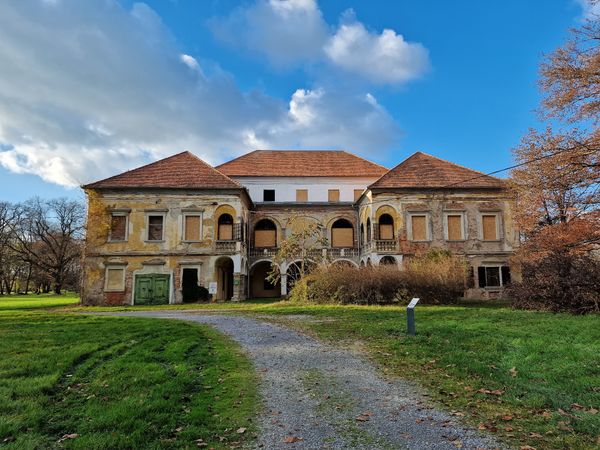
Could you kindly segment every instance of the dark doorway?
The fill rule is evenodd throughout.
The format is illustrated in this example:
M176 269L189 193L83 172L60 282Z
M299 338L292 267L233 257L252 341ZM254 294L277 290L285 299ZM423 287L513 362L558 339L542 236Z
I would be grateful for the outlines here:
M195 268L184 268L182 272L182 296L183 302L195 302L200 300L200 292L198 284L198 270Z

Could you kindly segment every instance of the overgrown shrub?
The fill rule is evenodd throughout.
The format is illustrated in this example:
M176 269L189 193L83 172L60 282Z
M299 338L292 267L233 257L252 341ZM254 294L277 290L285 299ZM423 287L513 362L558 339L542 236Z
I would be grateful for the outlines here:
M567 312L575 314L584 314L592 312L600 313L600 260L590 256L563 251L555 251L534 262L524 262L522 268L522 282L514 282L507 289L507 293L512 299L515 307L525 309L547 310L557 312Z
M312 273L296 283L290 294L290 300L299 302L353 304L383 304L406 303L413 297L419 297L425 303L455 303L464 291L466 276L466 267L463 261L445 253L431 253L415 258L405 264L404 271L394 266L383 266L358 268L342 265L319 266Z

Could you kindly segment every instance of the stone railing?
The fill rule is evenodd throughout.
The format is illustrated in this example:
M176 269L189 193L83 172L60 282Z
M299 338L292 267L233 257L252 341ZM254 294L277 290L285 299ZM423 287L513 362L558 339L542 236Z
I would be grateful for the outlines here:
M219 253L234 253L241 250L241 246L239 241L231 240L217 240L215 243L215 251Z
M372 240L372 241L365 243L362 248L362 254L369 253L399 253L399 248L397 240Z
M253 248L249 250L249 257L255 259L266 258L270 258L274 256L277 252L279 248L272 247L268 247L270 248Z

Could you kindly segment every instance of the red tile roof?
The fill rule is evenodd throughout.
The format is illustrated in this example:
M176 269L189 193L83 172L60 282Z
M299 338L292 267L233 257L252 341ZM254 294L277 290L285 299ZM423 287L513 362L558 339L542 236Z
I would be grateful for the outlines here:
M505 181L455 164L421 152L417 152L411 156L385 174L378 180L368 187L373 189L382 188L505 188Z
M228 176L267 177L380 177L389 170L384 167L345 151L265 150L256 150L218 166L217 169Z
M98 189L107 188L172 188L195 189L238 189L243 186L212 167L190 152L186 151L152 163L120 174L109 178L86 185L84 188Z

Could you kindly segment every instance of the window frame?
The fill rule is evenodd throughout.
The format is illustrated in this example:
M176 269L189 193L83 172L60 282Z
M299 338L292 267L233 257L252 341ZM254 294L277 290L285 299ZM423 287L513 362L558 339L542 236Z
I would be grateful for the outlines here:
M187 210L182 212L182 242L188 243L192 243L201 242L203 239L203 218L204 210ZM186 239L186 228L187 230L186 219L188 217L199 217L199 240L190 240ZM163 224L163 232L164 230L164 222Z
M116 243L123 242L127 242L129 235L129 211L122 211L114 210L110 212L110 222L111 220L109 231L108 242L112 242ZM125 232L124 239L120 240L116 239L113 239L112 232L112 218L117 216L120 217L125 217Z
M479 214L478 226L479 230L479 237L482 242L498 242L502 240L501 212L502 211L480 211ZM496 225L496 239L485 239L484 235L483 216L495 216L496 220L495 219Z
M164 211L146 211L146 216L145 220L146 224L145 229L145 242L152 243L158 243L165 242L166 221L166 217L167 213ZM149 239L150 228L150 216L162 216L162 232L160 240L153 240Z
M505 285L503 282L502 267L507 265L505 264L482 264L478 267L484 268L485 276L485 286L479 288L486 289L499 289L504 287ZM488 269L491 269L494 268L498 270L498 276L499 284L493 286L488 284L488 280L487 273ZM481 280L478 280L478 285L481 286ZM479 279L479 273L478 276Z
M126 277L126 265L122 264L109 264L105 266L104 287L104 292L124 292L126 289L126 285L125 281ZM122 270L122 289L108 289L108 274L109 270Z
M466 217L465 211L455 211L449 210L451 211L444 211L444 217L443 215L444 225L444 239L449 242L463 242L467 240L467 236ZM460 216L461 218L460 222L461 226L461 238L457 240L449 238L449 225L448 216Z
M409 241L414 242L431 242L432 238L431 225L431 215L429 211L423 211L421 212L417 211L412 212L407 212L407 236ZM417 240L413 239L413 230L412 217L415 216L425 216L425 222L426 240Z
M263 202L275 202L276 200L276 194L275 189L263 189ZM267 200L266 197L266 193L268 192L272 192L273 196L273 200Z
M355 202L359 200L363 193L364 193L365 189L353 189L353 201Z

